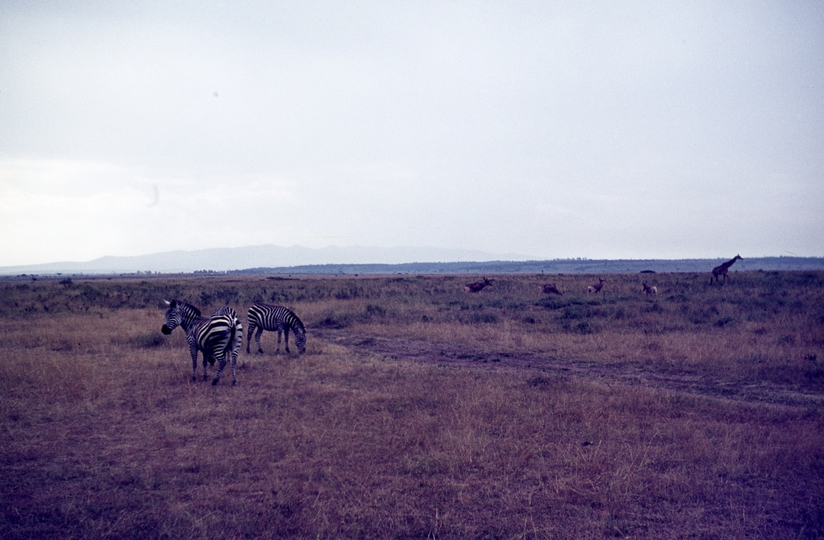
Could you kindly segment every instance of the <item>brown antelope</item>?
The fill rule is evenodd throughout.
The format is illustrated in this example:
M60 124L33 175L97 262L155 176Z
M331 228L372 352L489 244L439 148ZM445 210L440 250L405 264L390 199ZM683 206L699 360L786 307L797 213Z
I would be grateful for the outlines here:
M562 295L563 293L557 289L556 285L553 283L548 283L550 284L545 284L541 285L542 292L546 294L555 294Z
M712 277L709 283L713 283L713 279L717 282L723 277L722 285L728 278L728 271L731 266L738 260L744 260L740 255L736 255L734 258L712 269Z
M475 293L479 292L487 286L491 286L492 282L484 277L482 282L478 282L470 283L465 285L465 292Z
M587 291L590 294L596 294L600 292L602 288L605 281L599 277L599 282L588 286Z
M658 291L656 286L652 286L646 283L647 282L642 282L643 290L647 295L657 295Z

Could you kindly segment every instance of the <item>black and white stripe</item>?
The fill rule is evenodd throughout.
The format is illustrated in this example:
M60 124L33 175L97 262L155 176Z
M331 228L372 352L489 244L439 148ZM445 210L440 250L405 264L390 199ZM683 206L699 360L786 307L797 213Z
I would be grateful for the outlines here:
M278 331L278 347L276 352L279 352L282 332L285 338L285 352L289 352L288 338L290 329L294 332L296 346L301 354L305 352L306 337L305 328L300 319L291 311L285 307L265 304L255 302L248 312L248 324L249 328L247 338L247 353L250 353L250 344L253 331L255 335L255 340L258 346L258 352L263 353L260 343L260 338L263 331Z
M227 355L231 355L232 365L232 385L236 384L236 361L239 348L242 341L242 327L235 311L228 307L223 307L215 311L211 317L202 317L199 309L192 305L181 301L174 300L166 302L169 307L165 316L165 322L161 329L162 333L168 335L179 325L185 331L192 358L193 370L192 381L197 379L197 355L200 350L203 354L203 361L204 381L208 377L207 372L208 364L217 361L219 366L212 384L216 385L227 362Z

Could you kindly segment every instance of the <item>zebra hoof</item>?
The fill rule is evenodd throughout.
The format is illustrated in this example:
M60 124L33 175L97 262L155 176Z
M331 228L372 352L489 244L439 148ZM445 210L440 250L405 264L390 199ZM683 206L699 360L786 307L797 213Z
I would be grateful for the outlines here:
M216 386L220 380L216 379L212 381L212 386Z

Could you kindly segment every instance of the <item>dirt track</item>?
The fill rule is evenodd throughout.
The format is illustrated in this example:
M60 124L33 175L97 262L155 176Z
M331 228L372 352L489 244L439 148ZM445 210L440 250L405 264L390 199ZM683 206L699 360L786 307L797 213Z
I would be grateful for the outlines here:
M389 359L486 370L531 372L535 374L534 382L541 385L542 377L572 376L596 381L608 385L639 385L710 398L793 407L816 407L824 405L824 394L788 386L768 383L754 384L744 384L734 381L726 381L695 375L682 375L639 369L638 365L607 365L581 360L562 360L549 355L540 355L525 353L493 353L463 348L459 349L418 340L407 340L354 334L350 331L331 329L314 329L313 337L347 348L358 354L378 355Z

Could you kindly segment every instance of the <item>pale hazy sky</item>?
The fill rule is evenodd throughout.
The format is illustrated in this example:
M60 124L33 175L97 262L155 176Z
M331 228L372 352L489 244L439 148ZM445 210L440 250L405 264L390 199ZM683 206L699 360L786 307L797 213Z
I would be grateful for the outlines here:
M4 1L0 8L0 266L142 254L179 249L257 245L426 246L524 254L538 258L673 258L789 255L824 256L824 3L819 1L593 2L375 2L361 1L144 2Z

